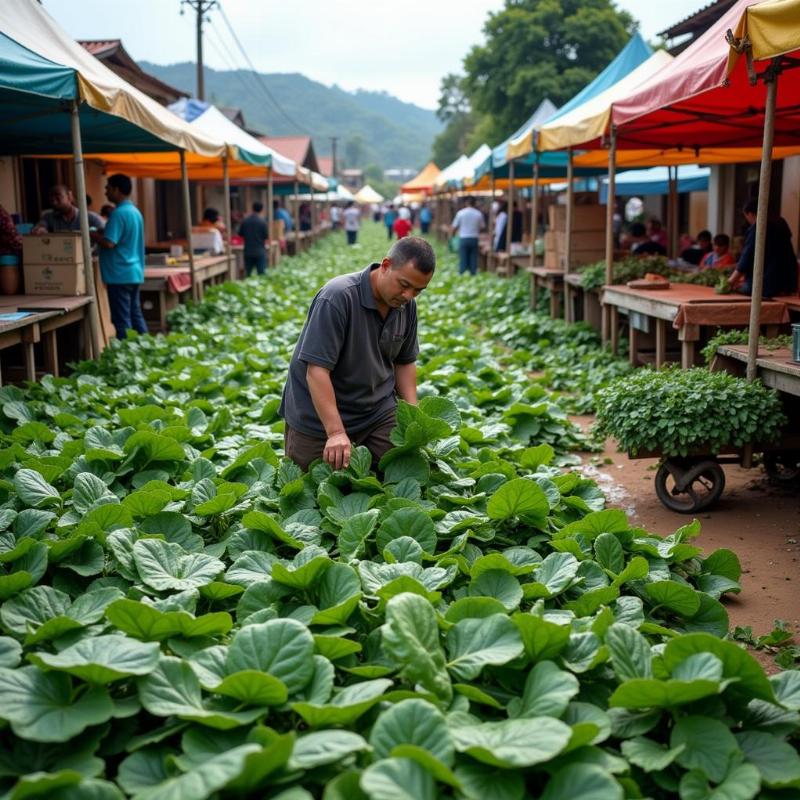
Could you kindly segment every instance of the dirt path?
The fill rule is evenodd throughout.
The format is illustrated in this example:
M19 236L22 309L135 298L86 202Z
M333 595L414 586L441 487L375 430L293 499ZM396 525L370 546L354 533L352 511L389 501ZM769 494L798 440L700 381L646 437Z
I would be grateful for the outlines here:
M755 635L769 633L775 619L787 620L795 631L800 630L800 494L769 485L761 469L745 470L739 467L725 465L726 488L717 506L699 516L703 531L696 541L706 552L722 547L730 548L738 554L744 571L741 578L742 592L739 596L730 596L724 601L730 616L731 626L751 626ZM604 453L583 455L587 475L598 481L612 505L625 509L637 524L655 533L666 535L690 521L691 517L666 510L656 497L654 486L656 459L632 460L617 450L613 441L608 441ZM575 421L587 430L594 419L590 417L576 417ZM603 464L609 458L612 464Z

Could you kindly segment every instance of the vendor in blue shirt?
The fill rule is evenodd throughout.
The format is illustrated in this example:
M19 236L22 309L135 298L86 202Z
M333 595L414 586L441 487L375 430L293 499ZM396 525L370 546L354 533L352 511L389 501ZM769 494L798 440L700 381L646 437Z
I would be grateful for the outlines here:
M280 205L280 200L273 200L273 217L274 221L281 220L284 222L284 233L290 232L293 228L293 222L292 217L286 209Z
M108 177L105 194L109 202L115 205L104 231L91 234L100 249L99 259L102 278L107 287L111 316L118 339L125 339L130 328L141 334L147 333L147 326L142 313L139 292L144 279L144 268L145 258L143 217L131 200L132 180L124 174L114 174Z

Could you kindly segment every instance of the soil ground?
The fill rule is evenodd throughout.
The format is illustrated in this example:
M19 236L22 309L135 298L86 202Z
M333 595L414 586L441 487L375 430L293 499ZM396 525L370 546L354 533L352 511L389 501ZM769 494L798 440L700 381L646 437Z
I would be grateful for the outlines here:
M731 629L737 626L751 626L754 636L769 633L776 618L788 621L794 631L800 631L800 493L771 485L761 467L747 470L734 465L725 465L726 487L720 500L714 508L699 515L703 531L695 542L707 552L723 547L736 551L742 564L741 595L729 595L723 600L730 616ZM610 505L625 509L637 525L660 535L667 535L691 520L691 516L668 511L658 500L654 486L657 459L633 460L617 450L614 441L608 440L602 453L583 453L585 473L597 481L608 497ZM586 431L593 422L593 417L577 417L573 420ZM766 667L775 668L768 654L755 653Z

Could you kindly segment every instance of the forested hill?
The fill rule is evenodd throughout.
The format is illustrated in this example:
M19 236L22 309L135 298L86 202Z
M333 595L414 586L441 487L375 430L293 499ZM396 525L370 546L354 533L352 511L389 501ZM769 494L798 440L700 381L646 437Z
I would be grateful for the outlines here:
M351 166L364 167L374 162L384 168L397 167L419 168L430 158L432 142L442 127L434 112L402 101L386 93L365 91L347 92L335 86L329 87L296 73L284 74L262 74L261 79L274 99L292 120L314 135L315 149L318 155L330 155L330 136L339 136L337 155ZM248 126L271 135L289 135L301 132L284 117L266 97L253 73L244 70L230 71L206 69L206 98L218 105L242 108ZM195 65L190 62L168 65L139 62L143 69L171 85L190 92L195 88Z

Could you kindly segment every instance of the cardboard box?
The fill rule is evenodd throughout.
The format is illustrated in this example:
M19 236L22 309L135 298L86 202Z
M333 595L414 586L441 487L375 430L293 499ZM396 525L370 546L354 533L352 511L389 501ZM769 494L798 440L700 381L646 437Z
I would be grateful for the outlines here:
M557 246L557 233L554 231L547 231L544 235L544 245L546 250L555 250Z
M546 250L545 254L544 263L545 268L552 269L557 269L561 268L560 259L558 253L553 250Z
M73 296L86 294L86 287L85 272L83 264L31 264L26 262L23 267L25 294Z
M573 251L582 250L596 250L605 248L605 231L579 231L575 230L572 235L572 247ZM566 250L566 233L559 231L556 235L557 244L556 249L562 252Z
M573 269L577 266L595 263L604 259L604 251L594 250L573 250L571 260L571 266ZM564 252L558 252L558 267L566 269L566 260Z
M39 236L23 236L23 264L41 265L46 264L56 265L60 264L67 265L83 264L83 253L81 237L79 233L59 233Z
M604 205L574 205L573 210L573 231L604 231L606 224L606 209ZM550 205L549 210L549 216L550 228L557 231L566 231L566 206L560 205Z

